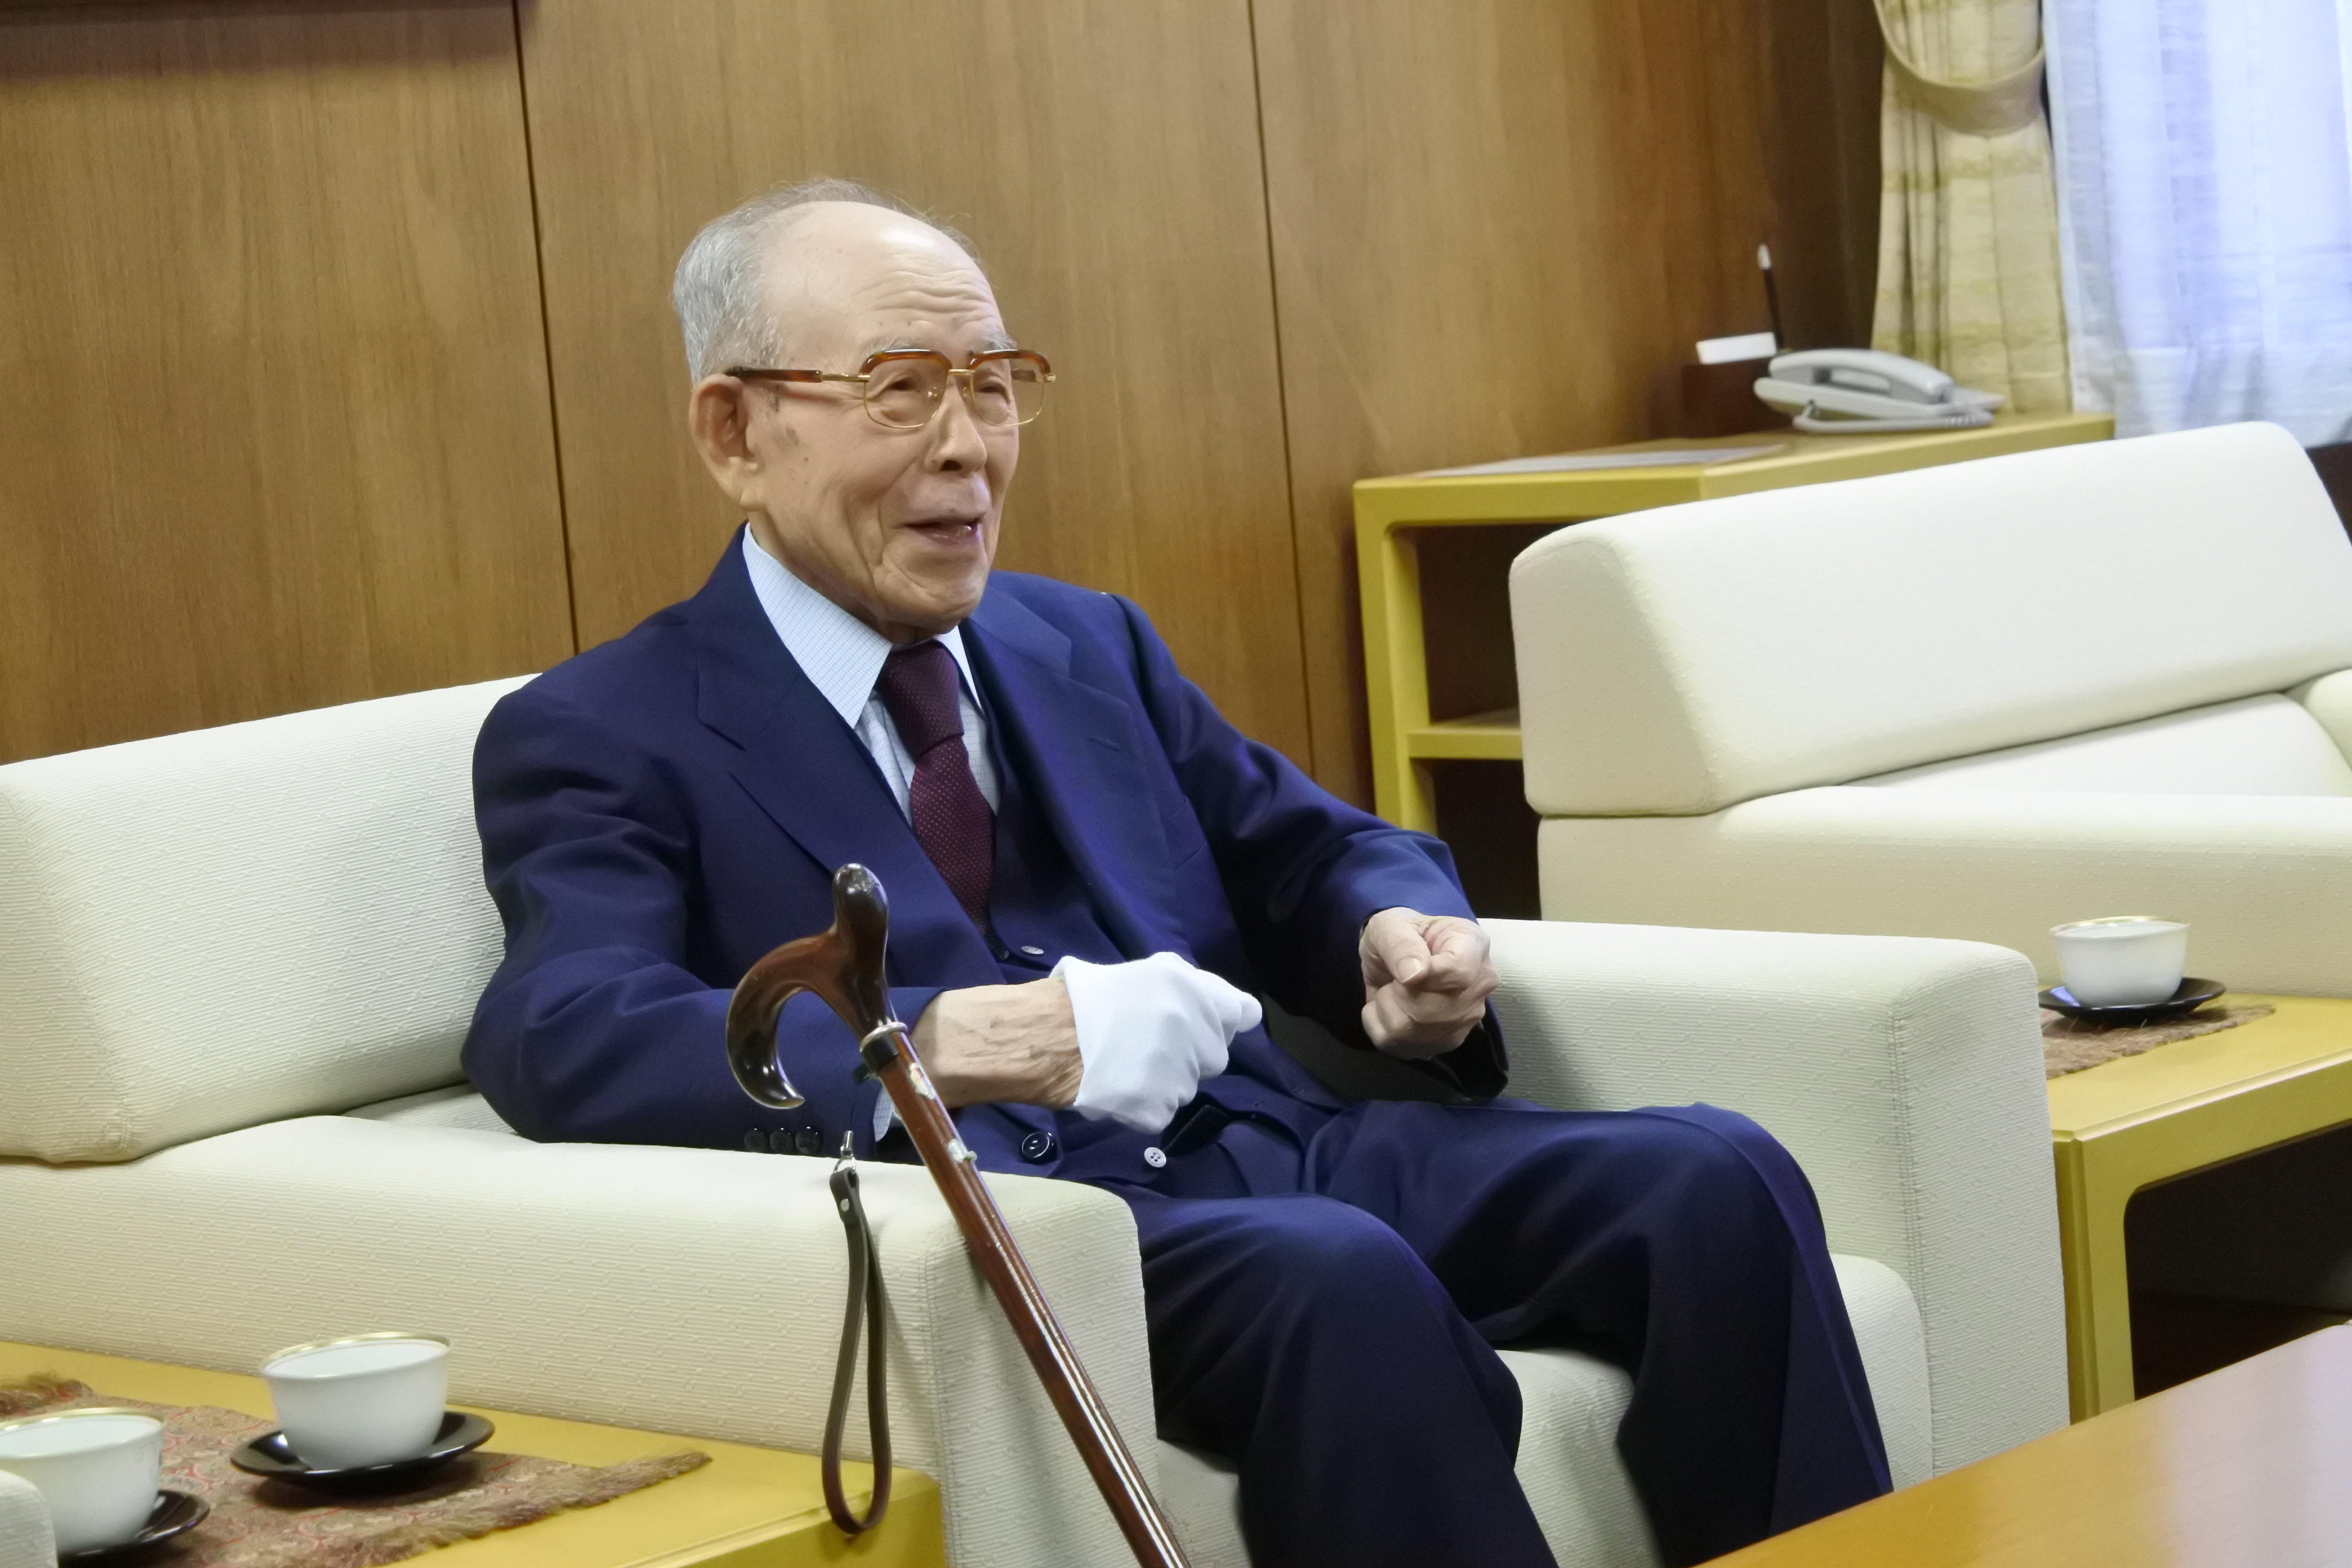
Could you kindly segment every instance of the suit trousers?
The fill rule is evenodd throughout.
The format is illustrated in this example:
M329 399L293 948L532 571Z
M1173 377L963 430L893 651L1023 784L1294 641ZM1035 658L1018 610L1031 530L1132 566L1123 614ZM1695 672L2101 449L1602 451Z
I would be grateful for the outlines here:
M1513 1472L1522 1406L1496 1345L1571 1346L1627 1370L1633 1384L1617 1445L1667 1564L1696 1563L1888 1490L1884 1446L1809 1183L1778 1142L1748 1119L1709 1106L1566 1113L1505 1100L1475 1106L1370 1101L1341 1110L1302 1145L1290 1131L1241 1120L1143 1183L1101 1182L1129 1202L1138 1224L1160 1434L1228 1457L1238 1467L1243 1535L1263 1568L1552 1564L1553 1561Z

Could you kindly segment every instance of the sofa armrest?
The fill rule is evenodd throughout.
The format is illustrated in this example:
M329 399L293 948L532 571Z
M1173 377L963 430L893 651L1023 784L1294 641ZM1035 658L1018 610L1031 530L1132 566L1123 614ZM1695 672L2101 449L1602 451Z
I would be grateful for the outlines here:
M29 1483L11 1472L0 1471L0 1568L55 1568L57 1554L49 1516L41 1493Z
M2304 683L2286 694L2305 707L2347 759L2352 761L2352 670L2340 670Z
M1832 786L1763 797L1705 817L1549 818L1538 830L1545 911L1548 918L1950 937L1995 942L2027 953L2047 980L2057 977L2049 928L2064 921L2119 913L2156 913L2190 922L2192 971L2247 991L2352 995L2352 797L2176 795Z
M706 1150L532 1143L510 1135L323 1116L280 1122L196 1142L121 1165L58 1168L0 1160L0 1203L14 1243L43 1267L14 1271L0 1297L0 1337L247 1372L282 1344L358 1329L425 1326L453 1337L452 1387L468 1403L814 1452L820 1447L845 1292L845 1244L825 1185L832 1161ZM958 1565L1121 1562L1125 1546L923 1170L866 1162L859 1171L889 1297L890 1398L898 1460L939 1478L951 1558ZM1118 1199L1076 1184L992 1175L989 1184L1140 1464L1151 1471L1156 1445L1137 1244L1131 1217ZM854 1407L848 1447L867 1454L862 1400Z
M1512 1092L1562 1108L1611 1109L1703 1100L1754 1117L1795 1153L1819 1193L1832 1247L1893 1267L1916 1296L1927 1337L1937 1472L2062 1426L2067 1418L2063 1303L2047 1109L2031 965L2014 952L1958 942L1568 923L1487 921L1503 984L1496 999L1512 1057Z

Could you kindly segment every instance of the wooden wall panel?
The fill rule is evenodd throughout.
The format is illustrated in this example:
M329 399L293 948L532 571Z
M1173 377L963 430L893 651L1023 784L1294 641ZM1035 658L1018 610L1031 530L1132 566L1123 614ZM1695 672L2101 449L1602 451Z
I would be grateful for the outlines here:
M572 651L512 13L505 4L432 4L412 9L327 5L0 12L0 759L19 757L541 667Z
M1771 93L1767 142L1776 209L1772 238L1789 347L1868 345L1874 306L1880 204L1879 93L1885 52L1872 0L1769 0Z
M1766 325L1753 255L1771 214L1763 143L1766 39L1759 8L1699 0L1255 0L1265 142L1315 755L1324 783L1360 800L1369 796L1349 485L1357 478L1667 434L1675 415L1675 369L1699 338Z
M1133 595L1150 612L1186 667L1238 724L1306 763L1309 753L1247 9L1244 0L904 0L884 7L801 0L540 0L524 9L525 56L576 597L583 643L606 638L700 584L730 522L683 432L685 374L666 292L677 253L700 223L766 187L822 174L864 179L928 207L971 235L992 271L1011 330L1054 358L1057 401L1028 433L1005 529L1001 563Z

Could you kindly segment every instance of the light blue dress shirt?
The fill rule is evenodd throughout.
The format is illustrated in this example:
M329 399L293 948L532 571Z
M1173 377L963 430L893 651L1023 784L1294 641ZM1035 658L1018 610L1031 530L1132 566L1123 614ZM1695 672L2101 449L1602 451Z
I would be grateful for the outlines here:
M910 816L910 786L915 766L875 686L893 645L880 634L805 583L764 551L747 528L741 548L752 587L766 615L792 657L873 758L904 814ZM978 700L976 683L959 627L940 636L961 671L960 708L965 748L976 783L992 811L999 807L999 788L989 749L986 719Z

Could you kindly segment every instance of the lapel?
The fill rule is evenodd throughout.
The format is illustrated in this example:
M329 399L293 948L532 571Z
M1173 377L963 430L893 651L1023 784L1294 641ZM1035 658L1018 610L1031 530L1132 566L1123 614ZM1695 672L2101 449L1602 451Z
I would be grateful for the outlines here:
M989 701L989 716L1008 762L1020 769L1089 890L1098 916L1121 952L1133 959L1183 943L1152 915L1170 907L1167 836L1159 817L1133 710L1128 703L1072 676L1069 637L993 584L965 625L965 642Z
M757 599L742 558L740 528L707 584L684 607L698 657L698 719L738 749L728 770L762 812L823 868L826 876L851 860L863 863L880 879L891 903L891 973L980 974L963 984L994 984L999 967L917 839L864 744L793 661Z

